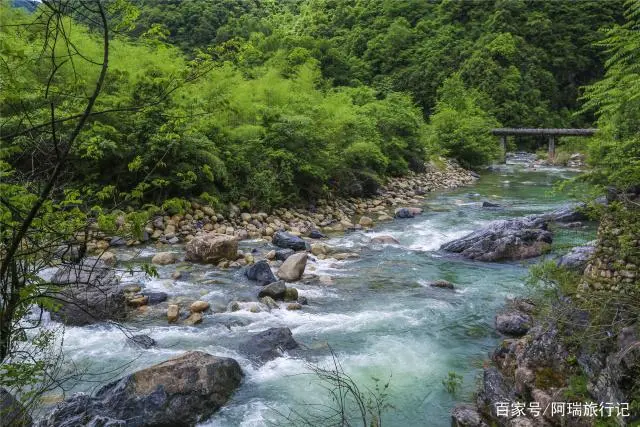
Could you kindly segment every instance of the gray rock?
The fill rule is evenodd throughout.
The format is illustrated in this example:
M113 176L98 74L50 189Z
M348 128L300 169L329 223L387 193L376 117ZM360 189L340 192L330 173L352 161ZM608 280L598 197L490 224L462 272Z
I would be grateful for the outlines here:
M468 404L460 404L453 409L451 413L452 423L452 427L484 427L488 425L482 420L481 416L476 407Z
M122 246L126 245L126 239L123 237L115 236L117 237L114 237L110 240L109 245L113 247L118 246Z
M282 248L291 249L295 251L301 251L307 249L307 243L303 239L299 237L283 231L278 231L273 235L272 239L272 243L277 246Z
M477 397L477 403L479 408L486 408L486 412L497 419L496 404L506 404L510 406L515 400L515 396L512 387L506 381L502 374L494 367L484 368L482 384ZM501 421L506 421L503 417Z
M528 332L532 325L532 318L527 314L516 311L513 311L497 315L495 321L496 330L506 335L515 336L522 336Z
M154 426L192 426L201 420L209 417L227 402L242 380L243 374L238 363L233 359L213 356L199 351L192 351L178 357L136 372L101 388L93 398L84 394L77 394L59 404L39 425L43 427L73 427L81 425L98 426L124 426L131 427Z
M524 218L520 219L500 220L492 222L484 228L441 246L443 250L460 254L464 257L481 261L518 260L539 256L547 250L552 240L552 234L546 230L546 222L540 218Z
M265 286L259 291L258 297L261 298L267 296L272 298L275 300L283 300L286 292L286 286L284 281L279 281L272 283Z
M167 300L168 296L168 294L164 292L143 292L142 294L147 297L148 297L147 305L154 305L159 304Z
M292 334L289 328L284 327L282 328L271 328L265 331L259 333L251 337L240 343L239 350L255 360L263 363L281 356L284 351L291 350L298 348L299 344L293 339Z
M106 320L123 320L126 312L124 290L115 274L114 270L106 266L104 262L95 258L86 258L81 263L65 265L58 270L54 275L51 282L59 287L55 292L57 302L61 304L60 308L52 313L52 317L68 325L80 326Z
M565 222L571 222L587 220L589 218L585 213L586 203L577 203L579 204L568 205L546 214L544 214L540 217L548 221Z
M289 257L295 253L295 251L291 249L283 249L279 250L275 250L275 259L279 261L284 261Z
M0 425L6 426L27 427L32 425L32 418L23 406L13 395L0 386Z
M256 281L259 286L264 286L277 281L278 280L273 273L269 264L267 260L261 260L250 266L245 269L245 273L246 277L250 280Z
M397 210L396 211L394 217L400 219L405 219L414 218L416 214L407 208L401 208Z
M499 204L486 201L483 201L482 206L484 208L498 208L502 206Z
M557 263L558 266L580 273L583 273L588 263L595 251L595 245L586 245L584 246L578 246L573 248L559 259Z

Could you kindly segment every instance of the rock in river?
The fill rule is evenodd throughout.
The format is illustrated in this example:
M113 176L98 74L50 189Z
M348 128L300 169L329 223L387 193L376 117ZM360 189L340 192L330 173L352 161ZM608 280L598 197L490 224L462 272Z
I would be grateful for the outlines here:
M283 280L290 282L299 280L304 273L308 257L308 254L305 252L299 252L301 253L296 253L287 258L279 269L277 273L278 277Z
M40 423L40 427L69 427L81 425L101 425L134 427L151 426L190 426L209 417L228 401L241 382L243 374L239 365L234 359L214 356L200 351L193 351L134 373L101 388L94 397L83 394L77 394L61 403Z
M482 261L519 260L539 256L549 248L552 241L552 234L546 230L546 222L541 218L526 218L493 221L484 228L441 246L444 251L459 253L465 257Z
M176 254L172 252L159 252L153 256L152 261L153 264L162 265L166 265L175 263L178 259L177 254Z
M69 264L62 267L55 273L51 281L60 287L56 294L57 302L61 304L60 308L51 315L55 318L68 325L80 326L106 320L124 320L126 307L124 290L115 274L114 270L106 266L102 261L95 258L85 258L80 264Z
M239 350L255 360L262 362L266 362L281 356L284 351L295 349L299 347L298 343L293 339L292 334L289 328L284 327L282 328L271 328L265 331L259 333L243 341L239 346Z
M237 239L232 236L212 233L209 233L202 236L198 236L194 238L185 246L186 254L185 259L189 261L193 261L209 263L217 263L222 260L233 260L237 259L238 245Z
M256 281L259 286L264 286L277 281L278 280L273 273L269 264L267 260L262 260L246 268L245 274L248 279Z
M284 297L287 289L284 281L278 281L265 286L259 291L258 297L261 298L267 296L272 298L275 300L282 300Z
M283 231L279 231L274 234L272 239L272 243L278 247L291 249L295 251L301 251L307 249L307 243L301 238L292 234Z
M281 249L276 251L275 250L274 258L279 261L284 261L289 257L295 253L295 251L291 249Z
M451 414L452 418L452 427L486 427L487 425L482 419L476 407L471 405L466 404L462 404L457 406L453 409Z

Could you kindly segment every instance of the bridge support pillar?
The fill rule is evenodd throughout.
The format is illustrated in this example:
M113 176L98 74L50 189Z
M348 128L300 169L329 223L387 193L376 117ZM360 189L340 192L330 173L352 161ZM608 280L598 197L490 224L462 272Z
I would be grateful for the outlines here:
M505 135L501 135L500 140L500 146L502 153L502 162L505 163L506 161L506 156L507 140L507 136Z
M555 158L555 145L556 141L554 135L550 135L552 136L549 136L548 145L548 157L549 161L553 161Z

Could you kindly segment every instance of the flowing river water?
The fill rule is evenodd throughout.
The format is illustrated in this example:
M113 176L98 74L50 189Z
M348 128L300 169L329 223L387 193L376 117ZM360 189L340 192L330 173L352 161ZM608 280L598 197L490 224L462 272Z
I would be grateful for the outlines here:
M202 426L256 426L280 424L282 420L275 412L288 413L290 408L306 414L318 404L330 404L329 396L316 377L309 373L309 363L328 367L332 360L328 345L333 349L344 370L363 387L374 388L376 377L382 385L389 380L389 402L393 407L386 410L382 424L389 426L450 426L450 409L457 401L471 399L484 361L500 339L493 329L493 318L508 297L526 294L527 262L486 263L470 261L438 251L441 244L477 229L491 220L546 212L567 204L567 197L551 192L553 184L576 173L565 169L540 168L536 170L516 165L507 165L483 174L476 185L453 190L431 193L424 201L425 213L419 217L380 224L371 232L357 232L329 239L326 244L360 254L358 259L309 261L306 272L330 277L320 283L296 284L300 294L308 298L310 304L299 311L275 310L253 313L249 311L225 312L224 308L233 300L255 301L256 286L249 284L240 271L225 271L201 265L179 264L159 268L159 278L145 279L140 276L125 276L123 280L133 282L144 280L146 288L165 292L185 301L200 299L210 302L213 310L198 327L167 325L164 312L141 315L126 324L134 333L146 333L158 342L156 347L144 351L131 345L120 329L109 325L66 328L64 346L66 356L80 367L103 371L120 368L112 376L134 371L193 349L238 359L245 373L245 379L230 403L210 419L203 422ZM274 326L288 326L305 349L259 366L253 365L237 348L239 339ZM595 234L592 226L578 229L560 229L555 232L555 243L579 244L592 239ZM455 397L448 393L441 382L451 370L463 377L463 383ZM136 256L148 260L155 252L155 248L121 250L117 254L120 260ZM400 245L371 245L370 238L382 234L395 236ZM427 282L443 278L457 285L454 291L429 287ZM189 270L188 279L175 281L170 278L175 269ZM263 252L268 250L264 243L241 242L241 249L256 248ZM490 209L480 207L485 200L501 204L504 208ZM98 384L82 383L75 390L92 391Z

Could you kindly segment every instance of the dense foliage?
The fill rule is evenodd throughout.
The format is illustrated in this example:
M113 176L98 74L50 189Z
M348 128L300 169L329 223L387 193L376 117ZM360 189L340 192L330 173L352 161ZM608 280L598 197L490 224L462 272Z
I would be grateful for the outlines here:
M68 178L106 203L141 205L148 202L159 203L173 196L201 197L212 203L232 201L256 208L302 202L331 194L370 195L386 177L420 169L424 161L435 155L453 156L469 167L485 164L499 156L498 146L488 129L497 126L582 126L592 120L592 109L576 113L581 86L601 76L603 68L600 48L593 43L603 38L599 29L620 21L621 1L547 2L511 1L420 2L387 0L349 2L328 0L182 2L174 0L136 0L127 8L128 20L112 37L112 55L104 91L95 109L109 114L94 114L72 153ZM60 53L60 68L52 81L39 69L36 49L46 39L41 26L2 26L3 78L8 89L1 94L3 160L22 173L34 165L33 152L45 158L51 154L36 147L42 141L20 131L34 123L47 122L50 104L37 101L46 90L61 113L73 110L96 71L88 65L79 70ZM90 34L95 23L78 14L68 24L78 48L92 57L100 52L100 43ZM27 22L39 13L2 7L5 22Z

